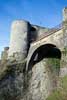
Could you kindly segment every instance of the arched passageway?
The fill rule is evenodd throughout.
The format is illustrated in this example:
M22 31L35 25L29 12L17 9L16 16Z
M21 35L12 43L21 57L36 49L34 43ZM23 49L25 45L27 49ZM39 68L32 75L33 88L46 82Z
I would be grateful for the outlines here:
M54 58L61 59L61 53L60 49L58 49L55 45L51 44L44 44L46 45L41 45L40 47L36 49L32 55L28 64L28 70L32 69L32 66L39 62L45 58Z

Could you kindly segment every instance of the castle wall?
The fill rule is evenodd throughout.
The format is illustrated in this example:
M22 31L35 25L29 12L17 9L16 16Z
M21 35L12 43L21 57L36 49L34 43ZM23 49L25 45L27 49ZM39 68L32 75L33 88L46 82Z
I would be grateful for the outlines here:
M28 51L30 47L30 45L32 42L37 40L37 38L38 38L47 31L48 31L48 29L38 26L29 24L29 22L23 20L19 21L21 20L16 20L18 21L14 21L12 24L11 29L10 44L10 47L8 55L8 59L16 60L19 61L25 58L26 58Z
M10 43L10 47L8 55L8 58L11 59L11 57L15 58L16 60L20 60L25 58L27 55L27 36L29 32L29 23L25 21L21 20L22 21L16 20L18 21L15 21L12 23L11 30Z
M47 35L46 34L49 29L49 28L39 26L35 25L32 26L36 29L36 33L34 34L37 34L37 38L35 39L37 39L43 36L43 35Z
M37 49L41 46L47 44L52 44L56 46L56 47L60 49L61 52L64 47L63 34L63 30L59 30L59 31L53 34L46 37L39 41L32 43L30 48L29 51L27 61L27 67L26 67L28 70L28 65L31 58L36 49Z

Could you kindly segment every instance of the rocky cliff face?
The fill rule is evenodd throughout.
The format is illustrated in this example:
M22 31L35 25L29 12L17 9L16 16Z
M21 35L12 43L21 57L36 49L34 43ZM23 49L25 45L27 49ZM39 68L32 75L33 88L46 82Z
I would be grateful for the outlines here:
M51 63L51 65L47 62L51 60L49 59L43 59L43 60L35 65L32 69L32 71L30 71L30 75L31 77L29 83L29 91L30 95L28 95L28 97L31 96L31 99L26 99L29 100L46 100L46 99L51 92L57 88L58 77L58 73L57 69L55 69L56 66L54 64L53 68L54 67L54 70L53 70L49 68L53 65ZM55 63L58 63L58 59L53 60L57 62Z
M25 63L21 63L17 64L19 63L8 64L8 66L6 63L6 70L2 73L6 73L3 76L3 78L1 74L0 81L0 100L46 100L46 99L50 93L51 91L55 89L57 84L56 83L58 78L57 78L58 76L56 72L54 75L54 70L52 73L50 70L49 63L47 66L47 59L45 59L43 60L32 67L32 70L28 71L30 72L25 72L24 67L25 69Z
M0 99L3 100L20 100L22 91L23 89L23 81L24 77L23 79L23 72L22 74L23 68L22 70L23 66L22 68L23 65L22 64L18 65L13 65L8 67L13 67L11 69L9 68L5 71L7 72L3 72L6 74L2 77L1 76L0 85ZM19 67L18 68L18 66L19 66Z

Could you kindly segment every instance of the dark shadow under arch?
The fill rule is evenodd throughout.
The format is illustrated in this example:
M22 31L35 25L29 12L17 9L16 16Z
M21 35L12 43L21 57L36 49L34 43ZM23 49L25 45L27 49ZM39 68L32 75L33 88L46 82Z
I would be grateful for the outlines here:
M31 70L33 65L34 65L39 62L45 58L54 58L61 59L61 53L60 49L58 49L55 45L51 44L46 44L44 45L43 45L36 49L32 55L30 60L28 64L28 70Z

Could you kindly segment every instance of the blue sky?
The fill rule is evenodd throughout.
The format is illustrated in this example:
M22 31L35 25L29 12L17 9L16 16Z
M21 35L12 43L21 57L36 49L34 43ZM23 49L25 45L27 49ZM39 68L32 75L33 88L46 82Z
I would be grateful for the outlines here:
M33 24L42 25L40 26L48 27L52 27L58 25L60 22L61 24L62 18L62 9L67 6L67 0L0 0L0 54L1 52L2 51L4 47L9 45L10 37L10 33L11 25L12 21L19 19L24 19L29 21Z

